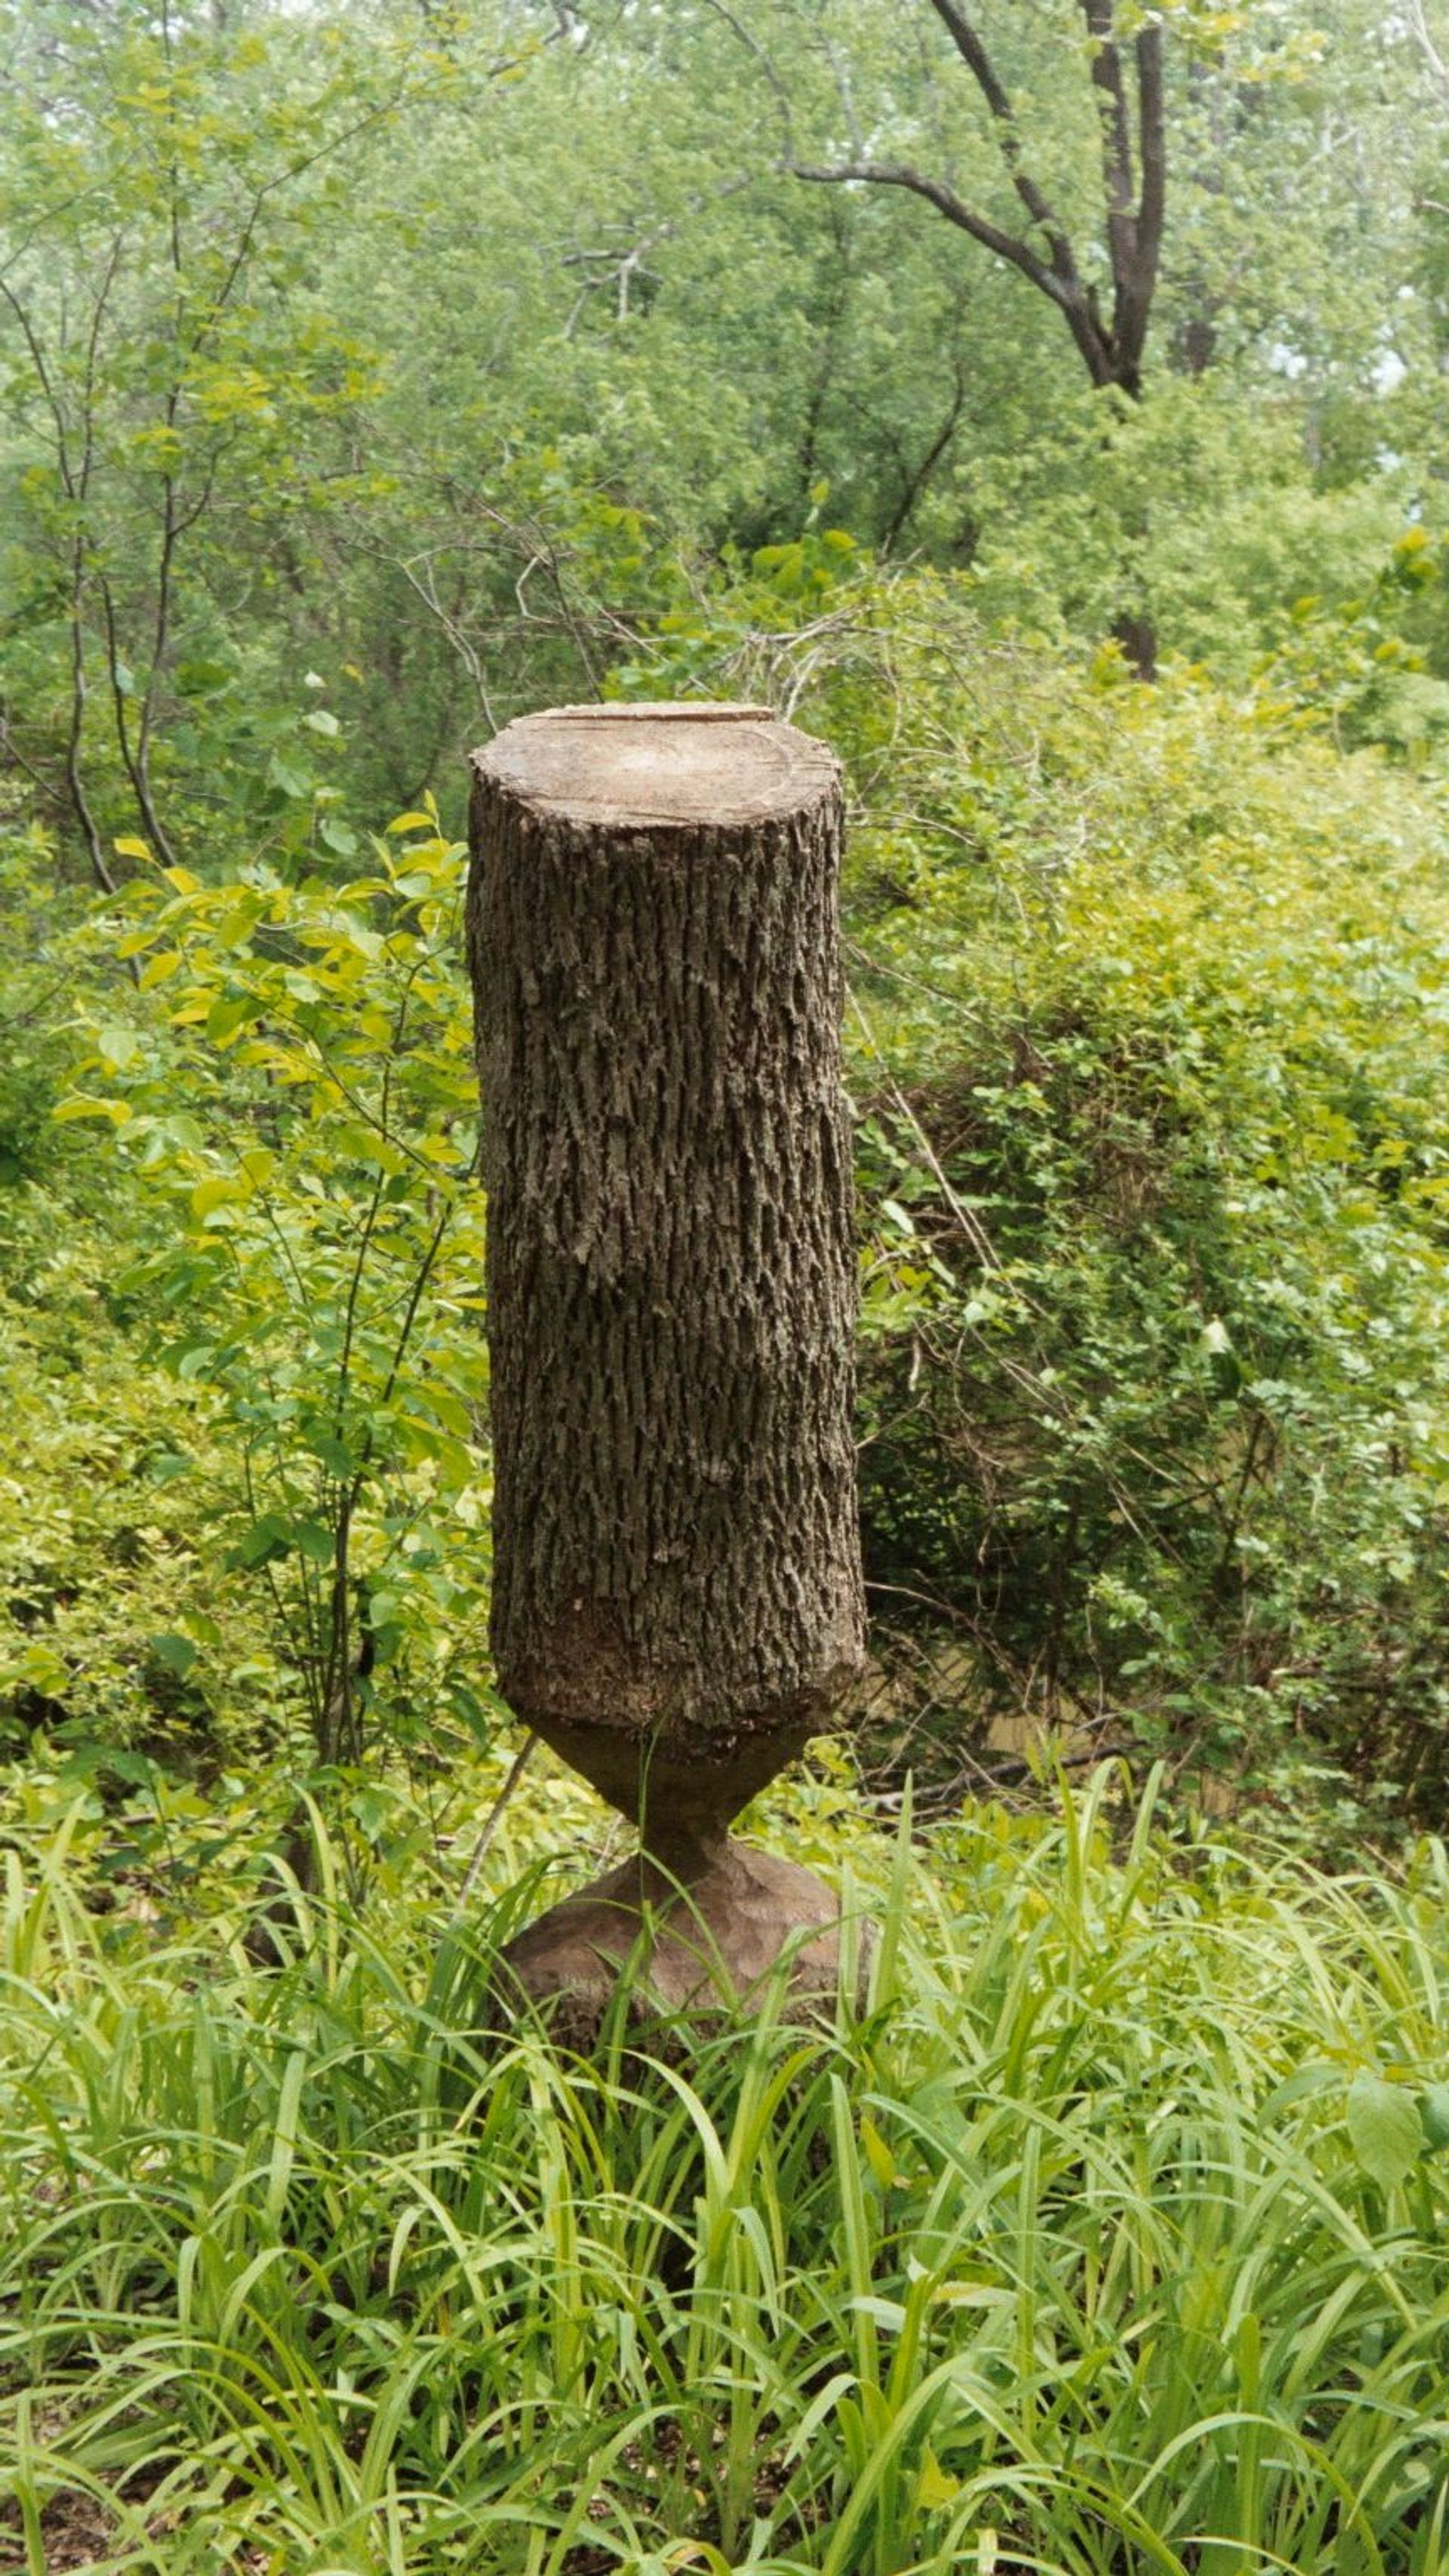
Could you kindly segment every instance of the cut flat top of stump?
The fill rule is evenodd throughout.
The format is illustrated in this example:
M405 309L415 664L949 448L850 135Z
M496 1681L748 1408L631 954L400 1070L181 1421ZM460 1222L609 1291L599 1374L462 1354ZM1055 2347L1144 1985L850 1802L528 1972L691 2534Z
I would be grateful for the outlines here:
M826 747L759 706L698 702L567 707L515 720L472 759L479 771L497 780L508 795L540 814L604 825L745 824L788 816L816 803L838 775L836 762Z

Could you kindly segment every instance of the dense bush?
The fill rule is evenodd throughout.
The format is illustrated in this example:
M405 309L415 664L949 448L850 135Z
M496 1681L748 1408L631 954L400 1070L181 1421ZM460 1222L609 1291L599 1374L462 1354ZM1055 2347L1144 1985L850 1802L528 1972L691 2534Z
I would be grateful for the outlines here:
M970 580L881 576L818 526L645 632L615 685L636 692L765 685L842 748L854 791L847 906L865 1268L861 1456L868 1558L887 1662L926 1658L938 1702L910 1742L944 1788L1001 1711L1101 1744L1166 1752L1175 1778L1290 1808L1331 1843L1441 1814L1446 1782L1443 1538L1448 1434L1443 1239L1449 1136L1435 1056L1449 947L1439 791L1374 752L1348 754L1275 670L1235 699L1184 669L1144 691L1109 651L1084 670L980 629ZM81 927L47 910L36 843L14 861L32 894L10 973L29 1052L17 1058L7 1280L25 1351L11 1421L6 1682L12 1719L123 1747L233 1724L240 1618L248 1721L305 1726L321 1769L354 1766L365 1745L492 1729L480 1616L486 1585L486 1470L475 1449L483 1361L467 997L455 940L461 853L420 813L364 849L351 825L230 863L214 885L131 852L132 884ZM39 1609L34 1558L65 1556L55 1513L75 1529L76 1561ZM78 1445L113 1461L77 1523L71 1464ZM86 1356L72 1394L56 1397L45 1336Z
M258 859L209 889L183 869L156 869L138 844L126 892L97 915L47 899L48 852L34 842L20 852L10 984L37 1048L29 1166L15 1171L0 1207L6 1346L0 1693L15 1754L38 1726L76 1784L136 1785L154 1807L154 1763L187 1773L287 1746L297 1776L363 1793L362 1759L381 1744L436 1760L464 1734L493 1731L478 1618L487 1575L486 1467L473 1438L482 1373L480 1201L471 1177L476 1111L468 1021L455 947L459 856L420 812L374 846L371 877L331 883L299 862Z
M851 888L862 1181L875 1232L867 1290L863 1472L869 1558L881 1582L973 1643L988 1693L1154 1745L1281 1801L1337 1770L1351 1791L1341 1816L1442 1815L1445 1790L1446 1201L1449 1129L1437 1056L1449 992L1442 797L1369 756L1347 757L1270 690L1229 700L1186 671L1143 691L1107 655L1083 678L983 636L950 586L921 578L879 599L823 690L821 717L853 753L859 800Z

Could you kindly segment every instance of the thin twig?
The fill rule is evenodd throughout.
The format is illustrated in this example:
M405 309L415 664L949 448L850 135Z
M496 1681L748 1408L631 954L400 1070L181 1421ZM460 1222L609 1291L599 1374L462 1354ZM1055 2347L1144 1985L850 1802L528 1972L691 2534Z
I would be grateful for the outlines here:
M505 1811L540 1741L536 1733L530 1730L514 1760L481 1830L461 1886L451 1919L453 1925L458 1924L465 1915Z

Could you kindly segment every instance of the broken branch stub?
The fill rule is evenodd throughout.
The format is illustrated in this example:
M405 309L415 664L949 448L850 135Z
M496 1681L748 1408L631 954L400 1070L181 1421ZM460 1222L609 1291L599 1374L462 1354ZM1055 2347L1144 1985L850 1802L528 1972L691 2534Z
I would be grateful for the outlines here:
M468 918L489 1197L488 1289L495 1477L492 1645L507 1703L633 1821L649 1867L695 1891L710 1873L739 1876L727 1821L829 1719L862 1660L863 1613L851 1413L856 1288L850 1138L840 1070L837 893L841 806L837 766L825 748L760 708L669 705L564 709L514 722L475 758Z

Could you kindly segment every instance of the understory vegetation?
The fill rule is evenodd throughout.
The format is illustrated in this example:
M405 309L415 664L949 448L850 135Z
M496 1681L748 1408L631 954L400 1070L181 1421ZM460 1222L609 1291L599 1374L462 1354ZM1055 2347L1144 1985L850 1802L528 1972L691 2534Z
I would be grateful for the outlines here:
M997 1721L1025 1728L1003 1776L1021 1778L1021 1742L1163 1760L1180 1797L1258 1814L1328 1857L1443 1821L1445 1785L1446 1234L1449 1134L1438 1042L1449 1002L1442 791L1302 722L1273 695L1235 699L1191 667L1143 691L1111 651L1085 672L989 630L948 578L854 568L803 623L763 628L760 584L722 601L709 634L715 687L779 685L848 758L854 816L846 894L862 1240L861 1472L879 1663L865 1704L865 1755L886 1786L909 1763L928 1807L989 1783ZM367 1799L366 1758L490 1742L506 1716L488 1692L486 1379L474 1073L459 925L464 855L429 803L325 870L260 854L213 882L140 853L127 887L99 905L53 895L37 825L13 842L10 1097L7 1618L0 1672L16 1747L33 1736L86 1788L280 1753ZM615 685L667 695L706 636L661 637Z
M862 1474L878 1661L854 1763L830 1745L752 1817L754 1832L840 1878L870 1966L829 2031L773 2006L744 2030L616 2032L584 2063L489 2002L492 1945L542 1900L541 1870L602 1860L602 1811L546 1764L525 1775L475 1871L469 1867L512 1745L486 1676L487 1482L471 1063L457 935L460 853L423 808L369 841L363 876L246 862L217 884L145 863L115 901L34 904L35 838L18 867L6 1378L9 1771L2 2151L10 2206L0 2317L17 2568L663 2575L664 2570L1294 2571L1434 2576L1449 2543L1444 2390L1447 1915L1442 1813L1445 1114L1435 1046L1448 952L1438 792L1186 673L1144 693L1111 656L1084 675L989 635L939 578L856 578L799 711L850 751L855 820L848 897L863 1245ZM900 1789L911 1769L931 1826L918 1853ZM987 1733L997 1711L1029 1723L1004 1764ZM246 1940L268 1902L276 1964ZM1151 1762L1165 1824L1134 1801Z
M1449 412L1449 19L1434 0L1162 0L678 0L0 0L0 2568L6 2576L897 2576L1436 2576L1449 2561L1449 1860ZM621 1856L620 1828L541 1753L526 1766L489 1668L490 1474L476 1077L461 929L466 752L516 713L576 700L754 699L830 742L845 776L847 1027L862 1289L857 1430L873 1658L856 1704L743 1826L839 1883L852 1938L837 2009L682 2030L620 2018L586 2061L498 2001L497 1948L559 1885Z

